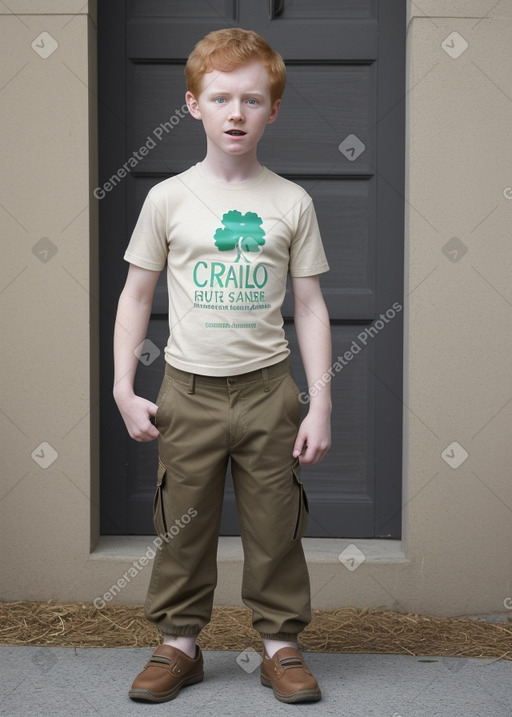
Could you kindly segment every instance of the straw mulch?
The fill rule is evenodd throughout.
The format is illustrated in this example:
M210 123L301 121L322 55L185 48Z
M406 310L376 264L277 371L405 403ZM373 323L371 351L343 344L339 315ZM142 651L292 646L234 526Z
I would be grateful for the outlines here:
M312 623L300 634L302 650L317 652L408 654L413 656L430 655L449 657L474 657L512 660L512 620L500 623L462 618L442 618L365 608L361 609L349 607L330 611L314 610ZM18 601L0 603L0 645L19 645L73 647L155 647L160 641L156 628L147 622L140 606L108 605L100 610L91 604ZM245 607L215 607L211 623L201 632L198 642L204 650L243 650L249 647L259 650L261 643L258 633L251 627L251 612Z

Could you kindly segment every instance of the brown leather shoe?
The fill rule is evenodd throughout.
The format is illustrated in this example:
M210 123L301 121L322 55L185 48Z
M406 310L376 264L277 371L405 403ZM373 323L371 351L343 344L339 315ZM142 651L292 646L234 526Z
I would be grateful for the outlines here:
M286 647L277 651L271 660L263 650L261 669L261 683L265 686L272 687L276 698L282 702L289 703L313 701L321 700L321 691L315 678L309 670L301 654L298 649Z
M161 645L155 651L143 670L135 679L129 694L130 699L154 702L163 702L175 699L181 687L198 683L203 680L203 657L200 648L196 645L196 657L192 659L179 649L168 645Z

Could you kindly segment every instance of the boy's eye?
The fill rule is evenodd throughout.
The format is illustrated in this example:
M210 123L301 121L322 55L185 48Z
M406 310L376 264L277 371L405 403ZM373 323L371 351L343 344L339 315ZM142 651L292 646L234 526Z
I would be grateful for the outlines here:
M255 105L257 104L257 100L253 98L251 98L247 100L247 103L251 105Z
M218 104L221 104L225 102L225 98L221 97L217 97L219 98L215 98L214 102Z

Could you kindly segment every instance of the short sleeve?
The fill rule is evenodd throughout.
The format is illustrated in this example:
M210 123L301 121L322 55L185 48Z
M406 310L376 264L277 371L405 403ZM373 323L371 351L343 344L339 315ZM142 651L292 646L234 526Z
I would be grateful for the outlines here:
M144 203L124 256L125 260L142 268L155 271L160 271L166 266L168 251L166 211L166 204L156 192L150 191Z
M312 200L308 196L308 203L299 218L297 229L291 245L289 271L291 277L302 277L313 276L328 271L329 267L324 250L314 206Z

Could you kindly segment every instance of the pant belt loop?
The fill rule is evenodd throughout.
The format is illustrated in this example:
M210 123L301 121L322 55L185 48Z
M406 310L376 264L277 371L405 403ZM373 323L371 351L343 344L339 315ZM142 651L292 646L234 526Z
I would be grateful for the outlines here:
M189 385L187 393L190 394L194 394L195 392L195 374L191 373L190 376L189 381Z
M268 375L268 369L263 367L262 372L262 378L265 392L269 392L270 390L270 385Z

